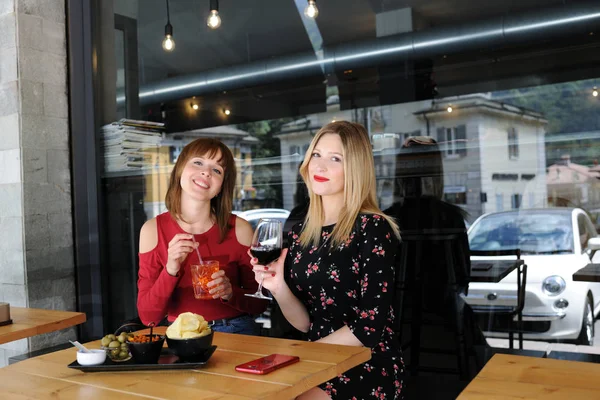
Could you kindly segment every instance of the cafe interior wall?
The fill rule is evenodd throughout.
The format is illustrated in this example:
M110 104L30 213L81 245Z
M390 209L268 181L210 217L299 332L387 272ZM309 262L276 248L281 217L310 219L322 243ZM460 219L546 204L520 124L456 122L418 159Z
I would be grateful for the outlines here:
M1 0L0 5L0 174L0 301L8 302L13 307L30 307L74 311L76 307L76 293L74 269L70 165L69 156L69 129L65 5L63 0ZM6 365L10 357L65 342L76 337L75 328L0 345L0 367Z

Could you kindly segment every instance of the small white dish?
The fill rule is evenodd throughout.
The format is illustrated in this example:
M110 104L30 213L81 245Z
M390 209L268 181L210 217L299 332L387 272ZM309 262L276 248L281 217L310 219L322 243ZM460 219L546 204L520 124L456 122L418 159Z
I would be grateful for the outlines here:
M89 353L87 353L80 351L77 352L77 361L80 365L84 366L99 365L104 363L106 359L106 351L98 349L91 349Z

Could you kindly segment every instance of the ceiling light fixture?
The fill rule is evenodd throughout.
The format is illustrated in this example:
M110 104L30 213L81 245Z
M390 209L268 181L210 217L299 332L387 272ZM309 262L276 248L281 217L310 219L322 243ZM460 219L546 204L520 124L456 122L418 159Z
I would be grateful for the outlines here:
M221 25L221 18L218 11L219 7L218 2L218 0L210 0L210 13L207 22L208 27L212 29L216 29L220 27Z
M193 110L197 110L199 109L199 105L197 104L198 103L192 102L191 106Z
M226 107L223 111L224 114L228 116L231 114L231 110L227 108Z
M595 86L594 86L592 91L592 95L595 97L598 97L599 92L598 91L597 87Z
M175 42L173 38L173 28L170 22L169 0L166 0L167 14L167 23L165 26L165 37L162 43L162 46L164 50L169 52L174 50L175 46Z
M308 3L304 11L304 15L309 18L314 19L319 15L319 11L316 5L316 0L308 0Z
M450 113L454 112L453 111L453 108L450 104L447 108L447 112Z

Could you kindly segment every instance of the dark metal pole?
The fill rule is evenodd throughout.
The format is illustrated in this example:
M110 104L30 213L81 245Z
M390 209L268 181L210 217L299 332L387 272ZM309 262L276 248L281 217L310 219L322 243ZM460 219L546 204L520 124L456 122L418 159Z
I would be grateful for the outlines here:
M71 168L75 270L78 310L87 314L87 322L79 327L80 339L84 341L102 336L104 332L104 301L101 268L100 235L100 221L98 165L98 145L95 133L97 124L96 119L93 84L95 77L92 57L94 44L93 35L93 0L67 0L67 25L69 96Z

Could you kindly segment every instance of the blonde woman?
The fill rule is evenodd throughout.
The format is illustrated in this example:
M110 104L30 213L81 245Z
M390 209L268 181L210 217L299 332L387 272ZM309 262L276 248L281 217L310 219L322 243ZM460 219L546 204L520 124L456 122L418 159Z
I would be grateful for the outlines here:
M306 154L300 170L309 192L310 202L308 213L304 221L295 225L289 234L289 249L283 251L280 259L267 266L257 265L257 259L251 259L257 281L264 275L264 286L271 291L287 320L300 331L308 333L309 340L334 344L369 347L372 351L372 359L301 395L298 399L397 399L401 398L403 365L401 352L394 339L392 328L394 314L392 303L394 288L394 260L399 238L397 225L377 207L375 192L375 177L371 144L367 133L361 125L343 121L327 124L316 134Z

